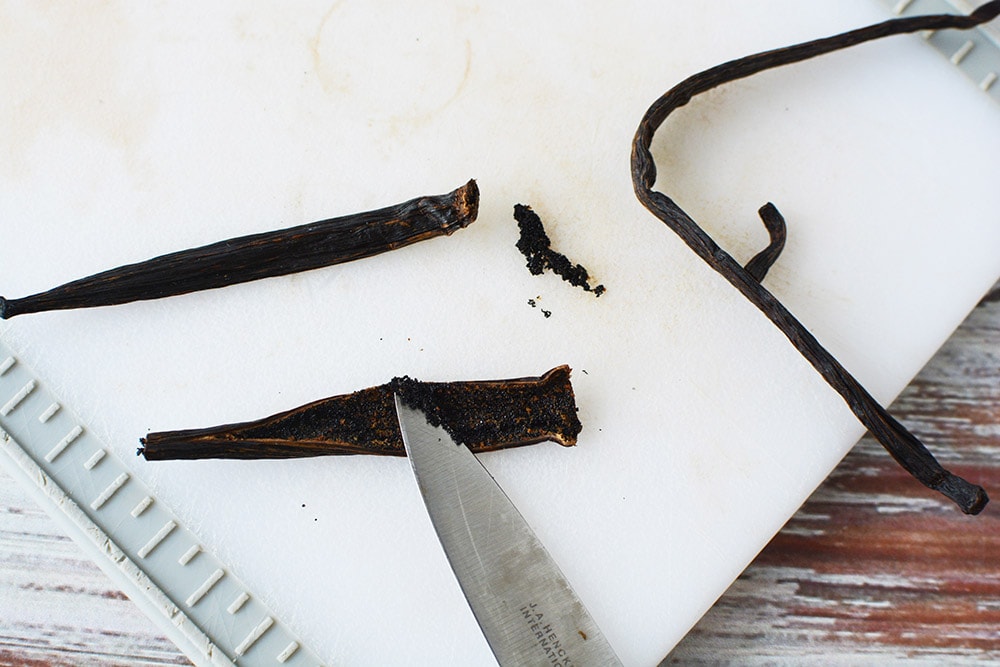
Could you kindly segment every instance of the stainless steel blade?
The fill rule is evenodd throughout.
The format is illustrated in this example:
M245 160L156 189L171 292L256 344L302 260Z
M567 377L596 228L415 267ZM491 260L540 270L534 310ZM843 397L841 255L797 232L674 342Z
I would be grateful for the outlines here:
M432 426L422 412L404 405L397 395L396 407L406 450L431 519L454 572L491 649L501 665L621 665L615 653L549 554L495 480L467 447L457 445L444 429Z

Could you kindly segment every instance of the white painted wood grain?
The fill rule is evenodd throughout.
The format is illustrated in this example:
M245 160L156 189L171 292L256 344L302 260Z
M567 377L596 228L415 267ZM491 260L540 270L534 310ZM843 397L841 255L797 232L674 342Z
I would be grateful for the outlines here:
M189 664L182 654L126 596L117 589L103 572L83 555L79 547L64 535L56 523L30 499L11 477L0 471L0 665L144 665Z
M943 465L982 484L994 498L980 516L966 517L941 502L900 471L878 444L865 437L694 629L673 651L664 664L863 664L910 663L959 665L1000 663L1000 471L1000 299L979 306L892 406L894 412L936 453Z

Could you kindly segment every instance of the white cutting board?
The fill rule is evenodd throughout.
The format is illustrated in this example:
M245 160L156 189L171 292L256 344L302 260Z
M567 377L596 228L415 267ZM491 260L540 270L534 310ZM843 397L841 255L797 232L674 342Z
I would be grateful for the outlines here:
M299 1L251 11L241 3L103 3L92 7L0 4L0 293L14 298L110 267L220 239L388 205L419 195L446 192L475 176L483 192L479 220L467 230L358 263L156 302L28 316L3 323L0 333L224 562L319 654L336 664L489 664L492 659L437 543L405 460L361 457L271 461L143 462L130 454L145 432L248 420L407 374L429 380L516 377L570 363L584 430L575 450L548 444L481 457L554 555L627 665L652 665L670 650L863 432L846 407L767 320L635 202L629 178L629 144L639 118L657 96L684 77L724 60L882 20L887 12L873 0L578 3ZM1000 274L1000 193L995 176L1000 147L1000 109L917 37L898 37L745 81L704 96L669 120L655 146L663 187L731 253L745 261L767 242L755 209L773 200L789 221L789 245L764 282L880 400L890 402ZM585 265L608 290L599 300L550 276L530 276L517 249L512 206L528 203L546 220L555 247Z

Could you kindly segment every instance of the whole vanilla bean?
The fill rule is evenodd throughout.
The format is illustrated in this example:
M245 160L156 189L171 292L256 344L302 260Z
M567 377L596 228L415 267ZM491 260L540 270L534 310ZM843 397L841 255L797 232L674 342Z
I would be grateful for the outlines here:
M890 35L951 28L968 29L1000 16L1000 0L992 0L968 15L936 15L894 19L834 36L765 52L724 63L688 78L667 92L651 105L640 122L632 145L631 170L634 190L641 203L678 235L701 258L733 285L772 321L833 388L839 392L856 416L897 461L920 482L950 498L966 513L978 514L989 501L985 491L944 469L920 441L893 418L860 384L760 282L769 267L780 253L784 235L784 222L773 204L768 204L759 211L771 236L771 245L744 267L717 245L709 235L667 195L653 189L658 174L650 149L654 134L672 111L688 103L692 97L720 85L772 68L793 63Z
M400 393L411 404L422 407L431 422L446 429L456 441L480 452L550 441L573 447L581 430L568 366L562 365L549 371L542 376L503 380L459 382L422 382L405 377L374 387L321 400L256 421L199 429L149 433L143 440L139 453L149 460L200 459L208 458L251 459L308 457L326 455L361 454L406 456L398 424L393 394Z
M479 194L476 182L472 181L445 195L425 196L382 209L324 220L281 230L250 235L161 256L142 262L124 266L71 282L41 293L18 299L0 299L0 318L7 319L16 315L52 310L105 306L177 295L314 269L372 256L436 236L449 235L475 221L478 211Z

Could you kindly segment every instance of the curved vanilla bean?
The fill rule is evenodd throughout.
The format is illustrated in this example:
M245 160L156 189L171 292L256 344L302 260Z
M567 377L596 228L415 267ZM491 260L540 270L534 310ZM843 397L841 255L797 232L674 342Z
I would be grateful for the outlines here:
M398 425L393 395L396 391L424 409L434 424L443 426L459 442L478 452L521 446L549 440L565 446L573 446L582 427L578 419L569 366L562 365L541 376L506 380L436 383L422 382L404 377L382 385L318 401L261 420L202 429L149 433L143 440L139 453L149 460L221 458L238 459L288 458L347 454L406 455Z
M165 297L315 269L375 255L433 237L449 234L474 222L478 212L479 193L475 180L470 180L467 184L445 195L425 196L378 210L329 219L280 230L246 236L161 256L142 262L124 266L71 282L36 295L10 300L0 297L0 318L7 319L16 315L43 311L112 305Z
M917 31L953 28L966 29L986 22L1000 15L1000 0L992 0L968 16L938 15L895 19L830 37L733 60L690 77L667 92L652 104L640 122L632 145L631 168L634 191L642 204L683 239L693 251L734 286L772 321L833 388L839 392L856 416L897 461L920 482L950 498L966 513L977 514L989 502L985 490L943 469L922 443L893 418L759 281L773 258L750 263L746 269L717 245L709 235L669 197L653 189L657 174L650 147L654 134L671 112L689 102L693 96L725 83L746 77L764 70L796 62L886 36ZM767 215L778 214L770 204L769 209Z

